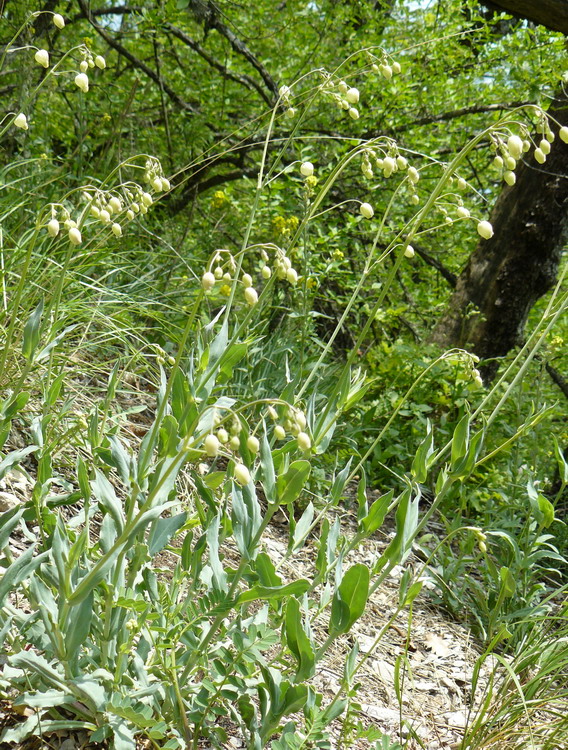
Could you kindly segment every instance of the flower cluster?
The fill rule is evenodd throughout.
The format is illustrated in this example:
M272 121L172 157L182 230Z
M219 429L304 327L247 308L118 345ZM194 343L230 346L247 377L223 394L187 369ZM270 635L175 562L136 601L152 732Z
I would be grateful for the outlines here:
M290 87L282 85L279 90L280 103L284 107L285 113L288 118L292 118L295 116L296 112L295 108L291 105L291 101L292 95Z

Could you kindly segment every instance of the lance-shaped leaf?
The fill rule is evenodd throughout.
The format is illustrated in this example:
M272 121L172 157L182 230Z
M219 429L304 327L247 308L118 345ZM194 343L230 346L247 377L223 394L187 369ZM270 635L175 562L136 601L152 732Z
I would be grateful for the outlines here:
M292 462L285 474L279 477L277 481L277 495L279 504L283 505L287 505L296 501L300 495L310 475L311 466L308 460L297 460Z

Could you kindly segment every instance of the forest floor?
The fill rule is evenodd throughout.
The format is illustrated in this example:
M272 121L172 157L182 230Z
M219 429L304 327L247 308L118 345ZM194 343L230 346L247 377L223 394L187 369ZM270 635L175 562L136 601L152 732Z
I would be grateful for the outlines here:
M369 600L365 613L348 634L334 642L323 665L313 679L314 686L324 694L324 704L339 690L345 659L357 638L361 654L370 654L356 677L360 685L354 700L361 708L350 732L341 734L341 721L337 719L333 737L334 748L349 747L362 750L374 747L379 732L399 741L408 749L447 750L459 748L465 727L472 718L471 709L478 701L491 669L491 663L488 659L481 668L477 694L474 701L471 690L474 665L482 651L466 627L456 622L434 604L427 590L432 586L426 574L422 591L409 609L403 610L389 626L389 622L398 608L400 580L404 570L397 566ZM384 528L350 554L349 561L371 565L384 550L394 534L394 521L387 519ZM85 732L72 735L64 733L25 743L25 749L80 750L92 747ZM277 514L265 534L265 548L275 565L284 557L288 543L288 527L285 518ZM29 500L34 479L17 470L8 473L0 483L0 498L8 496L20 502ZM294 558L293 566L287 561L279 572L288 580L300 578L312 570L317 548L313 537ZM151 408L144 413L132 415L120 431L134 447L151 422ZM343 533L356 531L355 512L338 507ZM0 727L22 719L14 715L10 706L6 704L0 710ZM164 552L158 562L160 568L174 565L178 557ZM416 571L422 570L423 562L411 556L404 565ZM234 735L226 746L231 749L245 747L245 741ZM314 635L318 642L326 639L325 622L321 623L321 633L316 629ZM228 563L236 553L231 547L222 550ZM15 540L15 557L23 552L22 540ZM372 648L377 636L383 628L385 632L376 646ZM434 523L428 531L441 533ZM16 438L13 448L23 441ZM4 744L0 749L14 747Z

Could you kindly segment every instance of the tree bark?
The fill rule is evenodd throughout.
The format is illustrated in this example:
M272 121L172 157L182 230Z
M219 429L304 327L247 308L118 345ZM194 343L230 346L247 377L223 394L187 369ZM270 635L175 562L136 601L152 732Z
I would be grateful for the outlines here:
M484 376L490 380L498 370L498 359L522 341L524 328L529 311L538 298L545 294L555 283L563 244L568 226L568 145L556 138L545 164L539 165L532 156L518 167L515 187L506 187L497 200L490 219L495 235L488 241L480 240L459 278L447 310L434 329L431 339L444 346L458 346L468 348L486 361L483 367ZM559 92L548 112L563 125L568 124L568 98Z
M568 3L564 0L480 0L481 4L494 10L504 11L518 18L523 18L544 26L552 30L561 32L568 35Z

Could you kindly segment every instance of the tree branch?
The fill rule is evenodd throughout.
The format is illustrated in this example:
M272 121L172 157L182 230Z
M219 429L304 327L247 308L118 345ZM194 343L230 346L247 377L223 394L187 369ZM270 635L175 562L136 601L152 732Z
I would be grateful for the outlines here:
M205 51L201 45L190 37L183 31L169 23L167 23L163 26L168 30L178 39L197 53L212 67L220 72L224 77L234 81L250 89L254 89L270 107L273 102L260 85L251 77L247 75L239 75L230 71Z
M93 15L89 10L85 0L77 0L82 12L96 31L105 41L110 46L131 62L133 66L139 69L159 87L163 87L163 91L167 94L170 99L182 109L194 114L198 112L197 108L184 100L166 83L147 65L136 57L118 42L102 27L94 20Z
M203 24L206 31L212 28L214 29L228 40L234 50L241 55L258 71L266 86L273 94L276 99L278 96L278 86L263 65L246 45L234 33L231 29L220 20L217 9L212 2L205 3L204 0L190 0L190 7L196 19Z
M547 372L553 381L560 389L566 398L568 398L568 381L564 378L560 372L547 362L545 364L545 368Z
M526 19L555 31L568 35L568 5L565 0L480 0L481 4L493 10L504 11L518 18Z
M420 247L413 243L413 246L416 252L427 264L436 269L452 288L455 288L457 281L457 275L452 272L448 269L438 260L427 252L424 248Z

